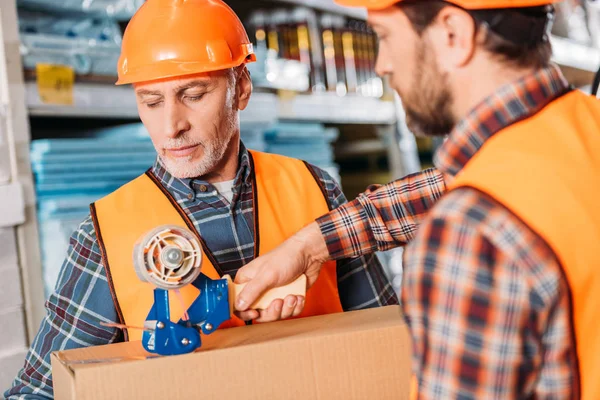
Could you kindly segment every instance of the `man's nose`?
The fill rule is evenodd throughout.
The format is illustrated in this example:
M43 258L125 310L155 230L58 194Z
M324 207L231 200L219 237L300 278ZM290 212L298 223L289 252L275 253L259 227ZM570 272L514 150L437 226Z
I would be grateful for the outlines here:
M183 105L179 105L174 102L165 102L164 115L164 130L169 138L175 138L189 130L191 126L187 118L187 115L183 109Z
M378 76L383 77L391 73L391 67L387 58L384 53L380 50L378 53L376 61L375 70Z

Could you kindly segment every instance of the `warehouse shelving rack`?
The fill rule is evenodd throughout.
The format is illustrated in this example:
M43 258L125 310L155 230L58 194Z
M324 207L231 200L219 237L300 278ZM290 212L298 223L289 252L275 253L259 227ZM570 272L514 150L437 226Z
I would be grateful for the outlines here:
M25 318L29 340L31 341L45 312L34 184L30 162L30 118L68 118L137 119L137 111L132 90L126 87L117 87L108 83L77 82L74 86L74 106L60 106L44 104L40 101L35 83L24 80L21 60L16 0L5 0L1 8L0 32L3 37L4 54L0 62L0 82L3 86L0 108L0 121L4 125L11 162L7 163L13 182L22 188L24 199L15 212L24 212L25 221L15 228L24 300ZM249 108L241 114L242 122L266 122L279 120L314 121L331 124L366 124L375 125L380 144L374 141L357 145L342 147L341 151L349 153L360 152L364 149L387 151L392 178L397 178L421 168L415 139L406 126L400 100L397 96L387 101L369 98L347 96L342 98L328 93L320 94L302 94L282 97L274 93L257 91L253 95ZM573 43L566 39L553 37L556 62L566 67L568 72L582 81L592 77L600 62L600 51ZM312 7L321 11L343 14L349 18L365 19L366 15L362 10L347 9L336 5L332 0L269 0L273 3ZM0 135L0 157L6 157L2 150L2 140ZM0 197L0 205L8 204L7 200ZM228 1L235 9L236 1ZM0 169L5 165L0 161Z

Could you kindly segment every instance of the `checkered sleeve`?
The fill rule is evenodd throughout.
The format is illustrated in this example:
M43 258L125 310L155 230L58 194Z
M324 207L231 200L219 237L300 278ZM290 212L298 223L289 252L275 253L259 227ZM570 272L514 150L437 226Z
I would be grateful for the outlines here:
M5 392L4 396L9 400L22 399L53 399L53 384L51 372L50 355L54 351L108 344L116 341L122 336L119 331L101 326L99 322L117 322L118 318L111 296L92 221L89 217L79 227L70 238L70 245L54 291L49 297L46 303L47 313L29 350L22 368L13 382L12 387Z
M362 256L337 260L337 270L338 292L342 306L345 311L356 310L398 304L399 300L381 264L375 255L371 254ZM338 208L347 202L346 198L337 182L326 172L314 166L309 166L320 181L325 190L330 210Z
M417 227L428 211L444 193L446 189L444 179L441 173L434 169L430 169L418 173L412 174L404 178L383 186L373 186L355 200L344 205L317 220L328 247L331 257L335 259L354 257L379 251L384 251L408 243L413 237Z
M492 199L471 189L460 189L446 195L431 212L406 250L402 295L402 307L411 333L413 346L413 368L419 383L419 399L506 399L529 398L560 399L574 398L576 362L569 334L569 310L568 291L556 259L546 244L507 210Z

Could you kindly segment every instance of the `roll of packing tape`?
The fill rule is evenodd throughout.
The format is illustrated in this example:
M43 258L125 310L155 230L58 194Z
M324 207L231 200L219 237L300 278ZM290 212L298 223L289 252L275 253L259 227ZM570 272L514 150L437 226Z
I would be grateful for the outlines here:
M171 225L164 225L150 231L139 240L134 247L133 260L136 273L140 280L151 283L158 288L168 290L174 290L179 289L195 281L201 273L202 257L201 245L197 237L187 229L179 226Z

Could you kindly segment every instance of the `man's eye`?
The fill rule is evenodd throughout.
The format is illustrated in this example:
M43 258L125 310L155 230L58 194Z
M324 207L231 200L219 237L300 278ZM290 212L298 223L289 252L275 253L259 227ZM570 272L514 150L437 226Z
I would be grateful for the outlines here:
M201 100L204 96L204 94L200 94L202 95L187 96L185 97L189 100L193 102L195 102Z
M162 102L152 102L150 103L146 103L146 106L149 108L155 108L159 106Z

